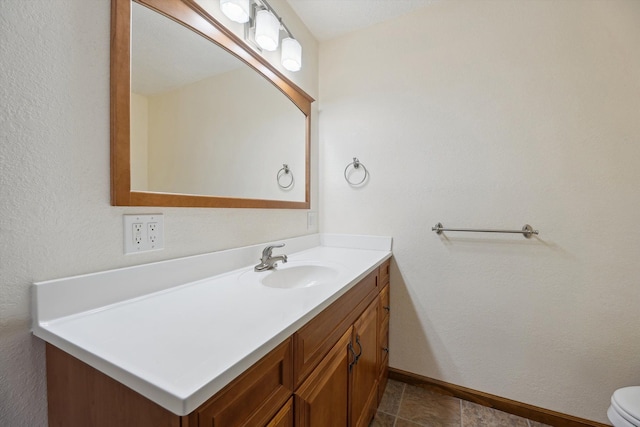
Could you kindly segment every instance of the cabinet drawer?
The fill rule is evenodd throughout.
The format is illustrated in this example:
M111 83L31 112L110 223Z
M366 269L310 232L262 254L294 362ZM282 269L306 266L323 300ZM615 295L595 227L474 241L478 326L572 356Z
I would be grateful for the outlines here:
M273 418L292 395L293 391L292 370L292 353L291 338L289 338L242 374L199 408L189 415L189 426L227 427L251 425L264 426Z
M293 400L292 396L283 407L269 423L266 427L294 427L294 423Z
M349 327L360 315L378 293L377 280L377 270L375 270L299 330L293 335L294 355L294 386L298 387L313 370Z
M379 267L379 283L381 287L383 287L389 283L390 279L389 280L390 274L390 265L391 261L392 260L388 259Z

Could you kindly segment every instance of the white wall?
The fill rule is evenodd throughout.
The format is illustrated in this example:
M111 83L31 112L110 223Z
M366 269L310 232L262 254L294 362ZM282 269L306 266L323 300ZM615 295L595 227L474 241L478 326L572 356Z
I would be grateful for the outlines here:
M0 202L0 426L46 426L46 388L43 342L30 335L30 286L32 282L223 249L317 232L306 227L306 210L119 208L110 206L109 173L109 73L110 1L58 0L54 2L46 0L2 0L0 7ZM165 216L165 251L128 256L123 255L122 214L163 212ZM286 3L278 4L302 41L309 67L292 77L312 96L317 97L317 44L286 8ZM317 209L317 170L312 168L312 209ZM312 133L313 167L317 164L317 126L314 122Z
M321 230L325 231L393 235L395 264L392 271L391 366L411 372L585 418L605 422L610 395L615 388L640 382L640 309L640 229L637 225L640 209L640 50L640 2L633 0L540 1L464 0L439 2L413 14L320 44ZM439 221L451 227L520 228L527 222L540 230L540 237L528 240L521 236L448 233L441 238L430 230ZM366 187L352 189L344 182L343 169L353 156L358 156L372 174Z

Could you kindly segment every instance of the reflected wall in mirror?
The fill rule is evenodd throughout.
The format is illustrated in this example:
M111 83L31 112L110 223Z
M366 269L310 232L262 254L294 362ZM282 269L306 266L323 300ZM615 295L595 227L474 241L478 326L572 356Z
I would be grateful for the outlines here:
M309 125L310 105L313 100L191 1L169 0L114 0L112 17L112 201L113 205L284 208L309 208ZM284 164L288 165L289 173L277 180ZM131 54L123 52L131 44ZM291 175L295 179L289 187Z

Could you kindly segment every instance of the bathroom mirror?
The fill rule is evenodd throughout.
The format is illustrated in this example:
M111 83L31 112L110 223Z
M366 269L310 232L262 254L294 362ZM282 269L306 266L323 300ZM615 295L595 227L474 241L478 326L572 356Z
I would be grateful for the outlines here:
M112 0L112 56L111 60L112 120L111 152L112 166L112 205L127 206L237 207L242 208L309 208L309 151L311 98L191 0Z

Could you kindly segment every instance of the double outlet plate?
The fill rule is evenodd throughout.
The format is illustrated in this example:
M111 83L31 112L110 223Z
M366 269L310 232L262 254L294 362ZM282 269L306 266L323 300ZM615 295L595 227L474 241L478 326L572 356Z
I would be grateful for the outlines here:
M125 254L139 253L141 252L159 250L164 248L164 237L163 214L153 214L151 215L124 215L124 230Z
M164 249L164 226L162 214L146 214L144 215L123 215L124 231L124 250L125 254L131 254ZM317 212L311 211L307 213L307 228L310 229L317 226Z

